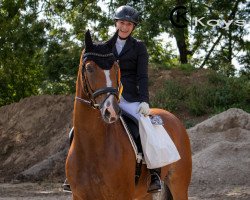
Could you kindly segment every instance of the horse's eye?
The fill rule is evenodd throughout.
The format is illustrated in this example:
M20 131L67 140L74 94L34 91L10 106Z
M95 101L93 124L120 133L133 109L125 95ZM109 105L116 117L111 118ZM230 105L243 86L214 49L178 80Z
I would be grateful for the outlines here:
M94 70L92 66L88 65L86 67L87 72L92 73Z

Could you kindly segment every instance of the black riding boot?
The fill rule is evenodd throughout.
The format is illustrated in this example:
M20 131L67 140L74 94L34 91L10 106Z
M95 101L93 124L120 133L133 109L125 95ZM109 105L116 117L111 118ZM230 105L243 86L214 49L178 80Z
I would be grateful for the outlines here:
M69 184L67 180L67 178L66 178L62 186L63 187L63 191L66 192L70 192L71 193L72 192ZM74 128L72 128L69 134L70 145L70 147L73 140L74 134Z
M160 192L161 190L161 178L160 180L161 172L161 168L157 168L155 169L149 169L151 176L151 181L147 192L149 193L153 193Z

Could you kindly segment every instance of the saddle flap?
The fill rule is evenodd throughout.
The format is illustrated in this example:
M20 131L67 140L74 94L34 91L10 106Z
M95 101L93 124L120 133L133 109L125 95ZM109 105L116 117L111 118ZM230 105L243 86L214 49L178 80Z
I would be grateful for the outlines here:
M132 115L127 112L126 111L122 109L122 116L127 119L127 118L131 120L135 123L135 125L139 126L138 120Z

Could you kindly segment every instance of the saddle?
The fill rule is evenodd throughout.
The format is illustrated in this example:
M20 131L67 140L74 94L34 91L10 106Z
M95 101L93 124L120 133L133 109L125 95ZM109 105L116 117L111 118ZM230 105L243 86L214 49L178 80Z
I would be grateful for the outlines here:
M139 130L139 125L138 121L135 117L123 110L122 111L121 117L123 118L123 119L125 123L126 124L122 124L128 127L125 127L125 130L128 130L130 135L131 135L137 147L138 153L142 153L142 148L140 139Z
M137 147L138 153L143 153L142 148L139 131L139 123L137 119L133 116L122 109L121 116L123 120L122 119L122 123L126 131L130 132L128 133L126 133L131 135ZM161 117L157 115L150 115L150 120L152 124L157 125L163 125L163 121ZM125 124L123 123L124 121L125 123Z

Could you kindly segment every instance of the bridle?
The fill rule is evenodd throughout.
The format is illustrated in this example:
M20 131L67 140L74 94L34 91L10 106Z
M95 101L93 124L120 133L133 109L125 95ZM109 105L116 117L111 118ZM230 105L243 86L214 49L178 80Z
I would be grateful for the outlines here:
M110 87L106 87L98 89L95 91L92 89L87 76L86 73L86 66L85 68L87 56L92 55L90 56L95 56L103 58L114 56L113 53L105 54L100 54L92 52L88 52L83 55L82 73L83 87L83 92L88 96L88 100L81 98L76 96L76 100L89 105L90 106L95 109L100 109L103 107L104 103L106 100L110 95L114 95L117 99L119 103L123 88L120 78L121 78L120 72L120 68L116 71L117 81L118 88ZM99 105L96 101L96 98L103 94L108 94L108 95Z

